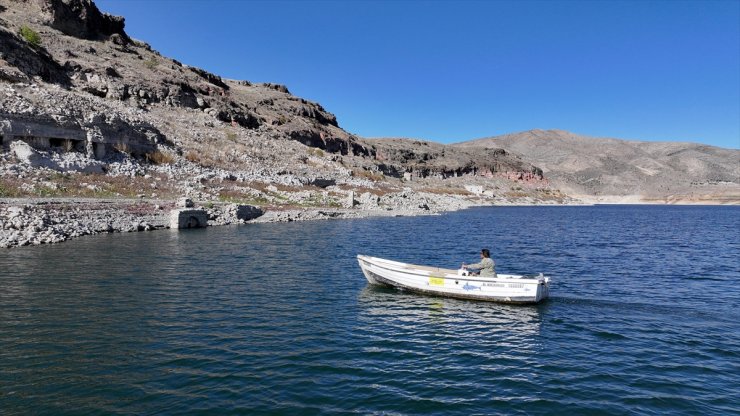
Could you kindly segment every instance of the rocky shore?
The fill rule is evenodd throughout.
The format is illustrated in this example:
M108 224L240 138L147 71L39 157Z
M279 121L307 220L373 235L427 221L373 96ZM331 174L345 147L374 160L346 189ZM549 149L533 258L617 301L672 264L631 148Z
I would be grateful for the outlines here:
M171 211L176 208L176 201L169 200L52 198L0 198L0 248L6 248L57 243L78 237L106 233L151 231L171 228ZM261 209L254 208L258 213L256 218L248 220L240 219L236 212L239 205L224 203L207 203L194 207L205 211L208 219L207 226L215 226L235 224L303 221L391 216L433 215L443 211L459 210L473 205L470 201L442 196L435 199L409 192L405 195L386 198L391 204L382 203L379 196L370 207L367 202L348 208L289 208L279 207L267 210L263 213Z

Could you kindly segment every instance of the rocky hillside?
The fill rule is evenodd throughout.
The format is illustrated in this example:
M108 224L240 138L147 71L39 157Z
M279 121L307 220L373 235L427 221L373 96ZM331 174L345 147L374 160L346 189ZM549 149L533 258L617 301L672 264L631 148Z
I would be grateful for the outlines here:
M472 150L416 141L361 139L342 129L334 115L315 102L292 95L286 86L227 79L164 56L126 33L124 18L103 14L91 0L0 0L0 197L17 196L148 197L169 198L185 194L201 201L239 200L278 205L294 205L297 194L305 204L343 205L350 190L378 195L431 191L476 200L497 197L513 202L525 197L562 202L562 195L552 196L539 168L501 149ZM472 193L464 187L470 183L476 186Z
M200 201L237 201L272 206L347 206L352 191L363 196L354 202L374 208L392 209L407 200L412 208L441 209L450 202L442 198L415 198L409 193L453 196L468 203L571 203L567 195L644 201L731 202L740 200L738 151L682 143L644 143L582 137L559 131L533 131L451 145L408 139L362 139L342 129L336 117L319 104L291 94L287 86L227 79L162 55L126 33L124 18L103 14L91 0L0 0L0 197L173 198L186 195Z
M540 167L551 183L570 194L616 201L644 201L740 203L740 150L726 149L700 144L669 142L646 142L587 137L559 130L532 130L519 133L480 139L454 145L462 149L482 147L501 148L518 155Z

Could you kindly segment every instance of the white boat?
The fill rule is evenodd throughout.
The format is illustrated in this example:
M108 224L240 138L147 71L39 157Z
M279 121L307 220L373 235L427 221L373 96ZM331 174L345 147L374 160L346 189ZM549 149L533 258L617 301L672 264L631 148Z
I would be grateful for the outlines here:
M495 277L487 277L467 274L467 271L430 267L410 264L364 255L357 255L358 262L368 282L372 284L383 285L421 293L449 297L511 303L524 303L531 304L540 302L549 296L549 288L550 278L542 274L530 276L499 274Z

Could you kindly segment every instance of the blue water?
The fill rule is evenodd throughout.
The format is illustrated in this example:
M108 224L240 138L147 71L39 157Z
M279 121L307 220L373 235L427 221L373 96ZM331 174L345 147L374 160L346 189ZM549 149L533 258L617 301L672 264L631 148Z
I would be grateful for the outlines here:
M441 216L254 225L176 232L165 231L88 237L57 245L0 251L0 414L368 414L451 415L492 414L740 414L740 207L601 206L597 207L502 207L473 209ZM359 253L449 268L475 260L481 247L490 247L500 273L545 273L552 276L551 299L537 306L515 306L422 296L367 285L354 258Z

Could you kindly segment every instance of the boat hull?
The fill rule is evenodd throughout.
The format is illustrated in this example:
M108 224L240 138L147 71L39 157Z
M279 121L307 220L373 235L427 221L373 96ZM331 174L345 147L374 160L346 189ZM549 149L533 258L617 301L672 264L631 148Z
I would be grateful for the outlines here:
M429 295L507 303L530 304L535 304L549 297L549 277L537 276L498 275L497 277L461 276L456 270L435 268L402 263L370 256L358 255L358 261L365 277L370 284L382 285Z

